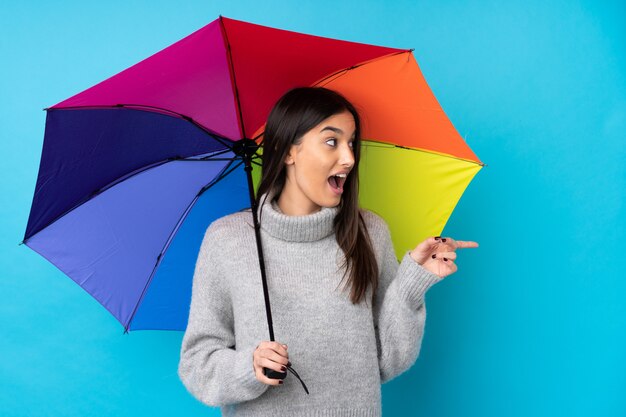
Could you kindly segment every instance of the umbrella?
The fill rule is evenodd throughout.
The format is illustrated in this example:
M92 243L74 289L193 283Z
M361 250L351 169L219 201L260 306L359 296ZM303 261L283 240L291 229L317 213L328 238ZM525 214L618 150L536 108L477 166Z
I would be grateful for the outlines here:
M218 217L252 206L254 215L254 186L259 176L257 148L262 142L263 124L274 102L288 90L297 86L324 86L340 92L356 105L363 119L363 141L360 205L382 215L390 226L398 255L428 235L439 234L471 179L483 166L452 125L423 78L411 49L399 49L325 38L220 17L195 32L121 72L47 109L42 157L23 243L47 259L101 303L124 327L124 331L154 329L185 330L188 316L195 259L205 228ZM257 239L270 337L274 341L269 300L257 225Z

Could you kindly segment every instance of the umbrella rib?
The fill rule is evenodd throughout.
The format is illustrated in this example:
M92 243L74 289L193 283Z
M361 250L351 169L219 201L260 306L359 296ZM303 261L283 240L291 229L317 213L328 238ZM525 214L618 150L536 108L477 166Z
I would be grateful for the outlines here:
M155 168L163 164L176 160L188 162L205 162L206 160L215 161L232 161L237 159L236 157L232 158L218 158L202 160L204 159L189 159L179 156L171 157L164 160L156 162L146 166L141 167L122 176L85 196L70 208L55 218L53 219L39 230L40 231L45 229L77 208L86 203L108 189L128 179L149 169ZM27 239L24 239L20 244L24 243L38 233L35 233Z
M172 241L174 236L202 193L212 187L244 163L241 161L237 164L231 167L236 159L231 159L231 162L224 167L219 175L201 189L191 201L171 231L162 249L157 257L154 267L147 281L128 321L124 328L124 334L129 332L130 325L136 313L138 308L141 303L158 267L163 256L169 247Z
M383 59L400 54L406 53L410 55L415 48L411 48L409 49L395 52L365 61L346 68L341 69L330 74L312 84L312 86L323 86L346 74L349 71L359 67L378 60ZM256 141L260 136L264 135L265 131L263 130L257 135L252 139ZM262 140L260 144L264 143Z
M252 138L255 142L260 136L264 135L265 131L264 129L263 131L258 134L258 135L253 138ZM261 145L262 143L264 141L261 141Z
M227 176L233 171L238 168L242 163L243 165L243 161L240 161L239 163L226 172L224 170L222 174L221 174L212 182L199 191L198 196L199 196ZM233 164L232 163L227 165L225 169L229 166Z
M228 39L227 33L221 14L219 18L220 22L220 27L223 35L226 51L227 49L227 55L229 67L229 72L231 76L231 84L236 101L237 113L241 129L241 133L243 138L247 137L246 136L244 121L242 113L241 104L238 91L231 48Z
M93 191L88 195L87 195L80 200L73 206L52 220L47 224L39 229L40 231L45 229L77 208L86 203L100 194L104 191L121 182L131 177L144 171L158 166L173 160L181 159L181 157L179 156L168 158L162 161L158 161L152 164L140 168L130 172L117 179L97 190ZM23 244L38 233L35 233L27 239L24 239Z
M363 139L361 146L368 147L390 148L391 147L412 151L425 153L432 154L471 163L481 166L486 166L488 165L480 161L476 161L459 157L445 153L419 148L414 148L378 141L367 139Z
M156 106L137 104L117 104L113 105L98 105L74 106L59 108L43 108L47 111L72 110L105 109L124 109L154 113L155 110L164 115L183 119L195 126L227 148L232 149L234 142L231 140L222 136L216 132L214 132L202 125L189 116L167 109Z
M214 160L214 157L217 156L222 155L229 152L231 152L233 151L229 148L225 149L211 154L212 155L202 157L197 160Z
M334 72L328 75L314 83L313 86L321 85L326 81L324 85L334 80L339 77L345 75L349 71L355 69L359 67L378 60L388 58L395 55L407 53L410 54L415 49L409 49L391 53L368 60Z

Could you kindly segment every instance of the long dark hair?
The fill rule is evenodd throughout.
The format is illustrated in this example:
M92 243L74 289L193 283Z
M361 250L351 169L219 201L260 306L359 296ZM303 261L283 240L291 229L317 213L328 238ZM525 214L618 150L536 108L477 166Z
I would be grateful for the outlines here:
M262 170L261 179L257 193L257 205L261 204L260 197L271 190L277 198L285 185L286 177L285 159L291 146L301 143L302 136L327 118L347 110L353 115L355 124L355 138L353 143L354 165L346 180L338 212L334 220L334 229L337 242L343 251L345 258L342 267L345 268L342 281L350 270L349 278L344 289L349 285L351 289L350 299L354 305L364 299L368 286L372 284L372 297L375 293L378 285L378 267L365 223L358 206L358 172L361 142L360 118L356 108L344 97L335 91L321 87L298 87L287 92L278 101L269 114L263 136Z

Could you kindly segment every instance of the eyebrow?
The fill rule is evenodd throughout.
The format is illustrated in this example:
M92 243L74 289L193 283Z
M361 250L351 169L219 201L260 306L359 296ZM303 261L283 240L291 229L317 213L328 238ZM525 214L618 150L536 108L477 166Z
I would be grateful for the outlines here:
M320 133L324 132L325 130L329 130L341 135L343 135L344 132L340 129L336 127L330 126L326 126L320 130ZM353 138L356 136L354 135L351 137Z

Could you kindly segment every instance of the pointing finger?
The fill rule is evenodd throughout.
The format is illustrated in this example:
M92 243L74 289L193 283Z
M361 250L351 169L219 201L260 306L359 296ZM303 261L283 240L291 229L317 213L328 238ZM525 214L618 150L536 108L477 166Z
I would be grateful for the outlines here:
M479 246L477 242L471 241L456 241L457 247L460 248L475 248Z

